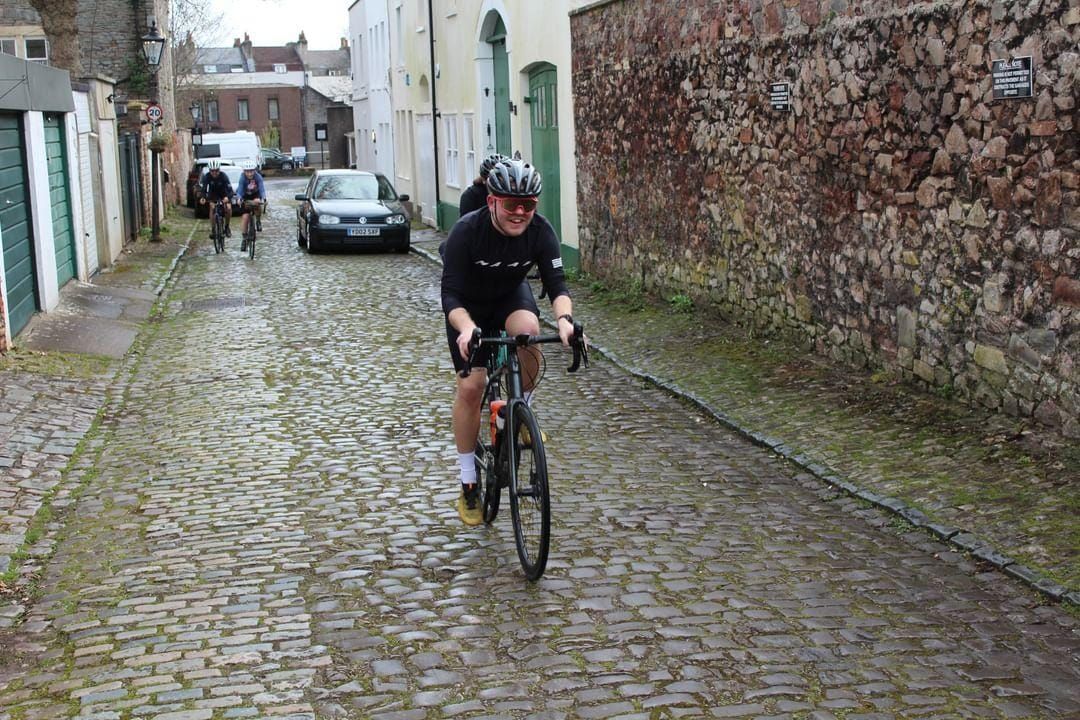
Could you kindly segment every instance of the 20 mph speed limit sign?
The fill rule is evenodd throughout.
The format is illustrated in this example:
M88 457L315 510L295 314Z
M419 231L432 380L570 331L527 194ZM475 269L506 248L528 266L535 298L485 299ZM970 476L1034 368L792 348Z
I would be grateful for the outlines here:
M163 114L161 106L156 103L149 103L145 109L145 113L148 120L155 123L161 121Z

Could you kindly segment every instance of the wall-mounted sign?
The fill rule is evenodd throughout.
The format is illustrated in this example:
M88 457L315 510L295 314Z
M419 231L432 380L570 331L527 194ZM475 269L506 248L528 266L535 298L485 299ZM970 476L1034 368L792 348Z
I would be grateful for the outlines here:
M327 141L327 124L323 123L316 123L314 127L316 141Z
M1008 59L1001 59L993 60L991 69L993 86L992 93L994 100L1032 97L1033 91L1033 82L1032 61L1031 56Z
M786 82L770 83L770 103L772 108L776 110L789 111L791 104L790 83Z

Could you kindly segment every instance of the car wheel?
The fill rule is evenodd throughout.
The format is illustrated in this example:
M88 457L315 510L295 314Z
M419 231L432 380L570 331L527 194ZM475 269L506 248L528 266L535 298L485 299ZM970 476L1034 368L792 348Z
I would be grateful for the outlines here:
M289 171L293 170L293 164L290 162L283 162L280 169L283 171Z
M407 239L402 242L395 248L395 252L401 254L408 253L410 249L410 241Z
M306 248L307 243L298 227L297 234L296 238L298 247L302 248Z
M318 240L316 234L309 230L309 236L307 239L307 252L310 254L318 253L321 249L321 244Z

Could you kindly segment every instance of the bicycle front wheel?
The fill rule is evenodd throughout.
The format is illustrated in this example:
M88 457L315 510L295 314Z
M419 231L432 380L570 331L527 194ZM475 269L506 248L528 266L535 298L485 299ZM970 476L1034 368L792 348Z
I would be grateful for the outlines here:
M527 578L533 582L542 576L548 558L550 538L550 501L545 451L539 425L530 407L521 401L514 404L508 438L510 484L509 497L516 544L520 562Z
M248 249L249 253L249 257L253 260L255 257L255 247L256 233L252 228L249 232L249 236L247 242ZM249 221L253 225L254 221L253 219Z
M222 219L218 216L215 216L214 225L214 241L215 253L221 253L224 249L224 227Z

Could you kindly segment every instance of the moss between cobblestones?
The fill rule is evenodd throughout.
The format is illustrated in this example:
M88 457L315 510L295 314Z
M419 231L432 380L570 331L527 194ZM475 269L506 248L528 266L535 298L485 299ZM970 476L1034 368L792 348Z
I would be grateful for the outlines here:
M39 351L22 348L16 348L0 355L0 371L10 370L75 379L96 379L106 375L113 369L116 361L110 357L49 351Z
M760 338L705 307L677 313L664 298L650 297L637 285L612 286L582 277L571 286L579 316L593 325L596 342L605 346L605 333L611 335L621 359L638 370L661 378L719 408L740 425L776 438L859 486L912 504L938 523L962 527L990 542L1000 551L1069 587L1080 587L1080 482L1080 445L1063 442L1020 419L990 415L897 382L890 373L861 371L832 365L799 346L770 338ZM665 365L664 348L678 347L679 360Z

